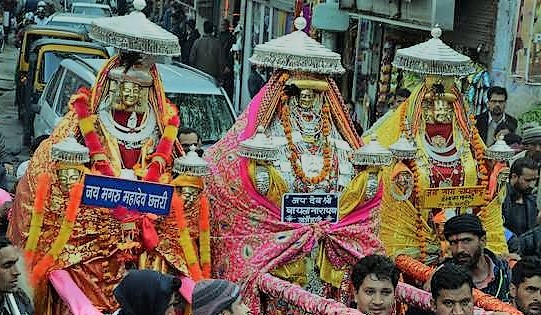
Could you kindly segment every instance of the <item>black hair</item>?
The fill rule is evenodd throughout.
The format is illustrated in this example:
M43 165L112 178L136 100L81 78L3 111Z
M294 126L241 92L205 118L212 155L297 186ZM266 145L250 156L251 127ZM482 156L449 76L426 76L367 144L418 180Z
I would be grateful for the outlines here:
M435 301L440 294L441 290L455 290L460 288L465 284L469 285L470 289L474 288L473 280L471 274L462 266L452 263L446 263L436 270L433 275L431 281L431 289L432 297Z
M499 133L501 131L506 129L510 131L510 132L515 131L505 122L498 124L494 132L495 135Z
M197 135L198 142L201 138L200 136L198 132L198 131L193 128L189 127L183 127L178 131L178 135L185 134L189 134L193 133Z
M399 271L391 259L382 255L373 254L373 255L366 256L359 260L353 267L351 277L355 290L358 291L364 280L368 275L373 274L377 277L378 280L390 280L394 288L397 286L399 278Z
M411 91L409 89L401 88L397 90L396 91L395 95L398 96L407 98L411 95Z
M525 157L516 160L512 165L510 171L510 175L513 174L519 176L523 175L523 170L526 168L534 170L538 169L537 165L535 161L529 158Z
M534 256L523 256L515 265L512 270L512 283L518 287L522 283L528 278L533 278L531 277L537 276L541 277L541 258Z
M34 139L30 147L30 152L33 153L35 152L43 141L49 138L49 135L42 135Z
M197 28L196 27L196 23L195 20L191 19L188 19L185 24L188 26L189 26L193 29Z
M4 235L0 235L0 249L10 246L13 246L12 242Z
M487 94L488 100L490 101L493 94L505 95L504 96L506 102L508 97L508 96L505 88L498 86L493 86L488 89Z
M504 140L508 146L514 143L522 144L522 138L518 135L512 132L507 134L504 136Z
M205 34L209 34L213 33L214 29L214 26L212 22L210 21L205 21L203 26L204 32Z

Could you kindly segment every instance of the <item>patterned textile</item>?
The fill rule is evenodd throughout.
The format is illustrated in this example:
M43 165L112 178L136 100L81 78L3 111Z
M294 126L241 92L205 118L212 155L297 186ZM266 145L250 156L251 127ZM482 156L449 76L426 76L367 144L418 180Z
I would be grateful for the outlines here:
M334 269L339 270L348 267L357 259L366 255L382 251L382 244L376 236L378 232L377 216L381 198L381 188L371 200L363 204L359 204L337 224L322 223L309 225L289 224L280 222L280 209L256 191L247 173L248 161L236 154L239 142L253 135L257 127L259 117L270 114L260 108L267 109L268 105L264 100L270 99L276 90L269 84L255 96L247 110L240 117L224 138L208 150L206 155L213 174L207 185L208 194L212 199L212 251L214 276L244 283L246 286L244 294L254 315L260 314L256 279L261 275L306 256L317 244Z

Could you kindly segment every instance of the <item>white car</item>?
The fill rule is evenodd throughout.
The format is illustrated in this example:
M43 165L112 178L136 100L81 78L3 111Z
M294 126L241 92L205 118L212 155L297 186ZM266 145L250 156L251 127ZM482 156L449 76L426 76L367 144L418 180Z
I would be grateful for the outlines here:
M51 15L46 25L56 25L68 27L85 30L86 32L90 31L92 22L96 17L72 14L73 13L58 13Z
M178 106L181 119L181 126L195 128L201 136L202 142L205 146L212 144L221 139L234 123L236 115L224 89L220 87L212 77L198 70L179 63L171 64L157 64L167 98ZM97 73L104 63L104 59L84 59L75 57L64 59L47 84L38 102L39 111L34 120L34 136L49 135L68 111L68 102L70 97L79 87L89 87L94 83Z
M112 13L111 9L109 5L93 3L78 2L74 2L71 7L71 13L76 14L87 16L98 17L111 17Z

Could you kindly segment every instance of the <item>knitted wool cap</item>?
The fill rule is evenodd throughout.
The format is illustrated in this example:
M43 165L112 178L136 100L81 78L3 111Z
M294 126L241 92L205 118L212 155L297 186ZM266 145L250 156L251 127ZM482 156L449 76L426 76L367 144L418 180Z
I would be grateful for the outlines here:
M523 143L526 144L540 144L541 142L541 126L537 126L526 129L524 129L523 134Z
M447 240L450 236L462 233L471 233L481 237L487 234L486 233L479 218L475 215L471 214L464 214L462 215L455 216L446 221L444 228L444 235Z
M228 308L236 301L240 294L240 290L239 286L232 282L225 280L210 279L208 280L204 280L197 282L193 293L192 309L194 315L217 315Z

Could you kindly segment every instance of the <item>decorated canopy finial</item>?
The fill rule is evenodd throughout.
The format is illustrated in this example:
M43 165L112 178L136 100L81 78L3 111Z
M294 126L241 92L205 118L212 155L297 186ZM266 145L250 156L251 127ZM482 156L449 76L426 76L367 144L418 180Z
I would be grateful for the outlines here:
M178 174L188 175L195 176L206 176L210 174L208 163L197 154L195 145L192 145L189 150L185 155L181 157L174 160L173 171Z
M146 7L146 1L144 0L134 0L133 2L133 6L135 10L140 12L141 11Z
M378 141L376 135L372 135L369 143L354 151L352 155L352 162L354 165L377 166L386 166L390 165L393 160L393 156L391 151L383 147Z
M508 161L512 159L515 155L515 151L509 146L507 144L504 140L504 136L500 135L497 141L491 146L486 150L485 155L487 159L501 161Z
M431 30L431 34L433 38L439 39L440 38L442 34L442 30L439 26L439 25L435 24L437 25Z
M97 18L92 21L92 27L89 33L90 38L103 44L117 48L124 51L134 52L149 55L174 56L180 55L180 46L177 36L169 32L147 19L145 15L141 12L146 6L145 0L134 0L133 5L136 11L132 12L128 15L102 18Z
M307 24L306 18L304 18L301 11L301 16L297 17L294 21L294 25L296 29L296 30L301 31L305 29L307 25Z
M291 33L258 45L254 49L253 55L249 59L250 62L256 65L278 69L299 72L305 72L321 74L340 74L346 72L341 63L341 55L332 51L310 37L303 31L307 24L306 18L299 16L294 20L294 25L297 30Z
M73 134L70 134L68 137L61 141L52 145L51 152L52 160L58 162L74 164L81 164L88 163L90 160L89 149L85 146L78 143Z
M258 126L256 134L248 139L244 140L239 145L239 149L238 153L240 156L249 158L254 160L269 161L278 159L278 152L279 148L264 132L264 126Z
M398 49L394 58L393 65L404 70L429 75L460 77L466 76L477 71L470 58L456 51L444 43L440 38L442 34L442 29L436 26L432 29L431 34L432 38L425 42L406 48Z

